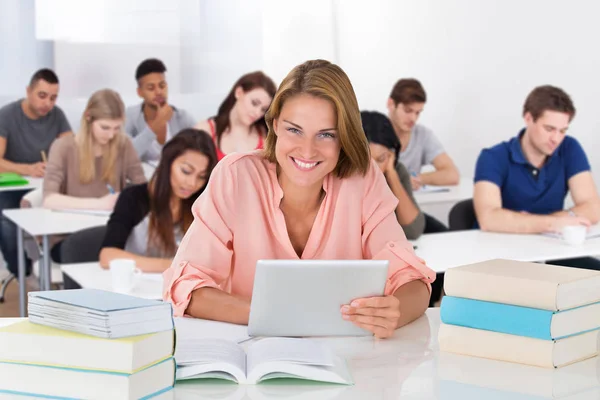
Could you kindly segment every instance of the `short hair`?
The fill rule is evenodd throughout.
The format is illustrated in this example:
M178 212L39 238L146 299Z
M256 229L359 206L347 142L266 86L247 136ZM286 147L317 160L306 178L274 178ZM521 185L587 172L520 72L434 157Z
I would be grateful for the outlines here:
M526 113L530 113L535 123L535 121L546 111L554 111L569 114L569 122L575 117L576 110L570 96L564 91L557 87L549 85L545 85L534 88L526 98L523 108L523 117Z
M333 173L340 178L348 177L358 172L365 176L370 164L370 157L368 143L361 124L359 108L355 93L348 77L340 67L325 60L310 60L293 68L281 83L265 116L268 129L264 153L265 157L272 162L276 162L275 150L277 139L273 126L273 120L279 117L284 104L288 100L300 94L306 94L327 100L332 104L336 112L337 120L336 128L341 146L339 159Z
M390 98L394 101L395 105L401 104L421 103L425 103L427 99L426 93L421 83L417 79L411 78L405 78L397 81L390 94Z
M59 80L56 74L52 70L47 68L43 68L35 72L32 76L29 83L29 87L34 87L38 81L43 80L51 84L58 84Z
M373 143L381 145L389 149L394 151L395 158L393 159L397 160L401 149L401 144L396 134L390 121L384 114L374 111L363 111L360 113L362 122L363 129L369 143Z
M143 61L139 64L137 68L135 74L135 78L137 82L143 77L149 74L154 73L165 73L167 69L162 61L158 59L154 58L150 58Z

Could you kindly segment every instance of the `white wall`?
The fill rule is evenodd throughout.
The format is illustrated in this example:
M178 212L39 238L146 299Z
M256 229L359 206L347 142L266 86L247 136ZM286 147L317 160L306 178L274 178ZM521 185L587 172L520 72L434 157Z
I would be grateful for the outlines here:
M402 77L414 77L421 80L428 94L428 101L420 122L431 127L442 141L464 176L472 176L479 149L513 137L522 126L521 109L526 96L533 87L543 84L552 84L562 87L571 95L579 112L571 126L571 134L581 141L595 170L600 172L600 158L594 155L599 143L600 120L596 112L600 89L596 73L600 68L600 52L596 51L595 41L600 35L600 26L597 22L598 4L586 1L534 0L523 1L509 0L439 0L411 1L371 0L368 7L361 1L340 1L337 5L339 33L339 62L352 79L361 108L385 110L385 103L395 81Z
M309 0L302 2L271 0L171 0L167 11L163 0L135 1L125 11L118 9L119 0L103 0L102 14L93 23L102 22L103 29L122 32L125 24L133 31L147 32L148 22L166 11L169 39L152 45L135 36L120 35L118 41L102 43L88 43L96 39L84 35L77 41L57 41L54 46L54 61L62 82L60 104L66 110L70 120L76 125L87 96L100 87L112 87L120 92L128 105L137 102L133 72L143 58L155 56L166 60L172 102L189 110L198 120L212 115L234 81L245 72L262 69L278 83L294 65L311 58L325 58L341 64L352 80L361 108L385 111L385 102L395 81L402 77L416 77L423 82L429 97L421 122L434 129L464 176L472 176L475 162L480 149L511 137L522 127L521 108L527 93L537 85L549 83L563 87L572 96L578 111L570 132L585 146L594 170L600 170L600 159L593 154L599 143L596 133L600 128L600 120L594 115L600 87L596 82L596 71L600 70L600 52L596 51L595 39L600 37L600 26L596 20L600 5L589 1L529 0L525 1L507 0L419 0ZM18 88L24 87L22 69L29 75L34 68L7 56L13 48L1 45L4 72L7 67L19 78ZM1 1L0 18L6 22L12 20L7 4L17 7L17 0ZM179 13L180 25L173 28L174 12ZM3 33L14 32L0 24ZM143 20L144 14L153 13L154 17ZM22 49L33 46L31 41L23 44ZM107 16L119 14L115 22ZM178 30L179 42L172 40Z

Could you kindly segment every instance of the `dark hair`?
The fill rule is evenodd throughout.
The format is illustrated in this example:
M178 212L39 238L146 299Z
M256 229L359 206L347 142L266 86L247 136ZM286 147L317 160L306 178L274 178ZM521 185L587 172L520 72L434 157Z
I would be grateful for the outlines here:
M56 74L50 69L45 68L39 70L34 73L30 80L29 85L30 87L34 87L39 80L43 80L51 84L58 84L59 80Z
M401 149L401 144L388 118L382 113L371 111L362 111L361 113L362 127L369 142L381 145L394 151L395 155L395 160L397 160Z
M532 115L534 122L546 111L553 111L565 113L569 115L569 122L575 117L576 110L570 96L560 88L549 85L543 85L535 88L528 96L523 107L523 116L528 112Z
M223 133L230 125L229 114L236 102L235 91L237 87L241 87L245 93L257 88L261 88L267 92L272 98L275 95L277 88L273 81L265 74L261 71L256 71L244 75L236 81L229 93L218 109L217 115L214 118L216 129L216 141L218 146L220 146L220 140ZM254 123L254 127L264 133L268 132L264 117Z
M425 103L427 99L425 90L419 81L413 78L406 78L404 79L400 79L394 86L390 94L390 97L394 102L396 106L400 103L406 104L417 103Z
M135 78L137 82L143 77L149 74L154 73L165 73L167 69L162 61L158 59L154 58L150 58L145 60L141 62L137 68L135 74Z
M217 162L217 158L215 146L209 134L204 131L189 128L181 131L166 143L162 149L160 162L151 180L150 188L150 210L148 240L149 245L158 246L166 254L174 254L176 249L173 232L174 228L174 219L171 212L170 203L172 194L171 179L171 168L174 160L187 151L197 151L208 157L209 162L206 171L206 183ZM183 231L187 231L193 220L193 215L191 209L194 202L206 187L206 184L194 194L181 202L179 219L182 223Z

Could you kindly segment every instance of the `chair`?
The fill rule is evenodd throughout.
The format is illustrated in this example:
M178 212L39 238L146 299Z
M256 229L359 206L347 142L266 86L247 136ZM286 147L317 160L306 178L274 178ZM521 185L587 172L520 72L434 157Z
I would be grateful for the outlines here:
M469 230L474 229L477 221L472 198L460 202L454 205L451 210L449 214L449 227L450 231Z
M2 285L0 289L0 304L5 302L4 301L5 293L7 289L9 284L16 278L12 273L10 273L5 277L4 277L0 283Z

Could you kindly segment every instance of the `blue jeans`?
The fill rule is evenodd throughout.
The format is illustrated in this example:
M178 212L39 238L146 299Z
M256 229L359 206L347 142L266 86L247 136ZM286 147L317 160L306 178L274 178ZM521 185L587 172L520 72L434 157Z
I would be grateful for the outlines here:
M18 260L17 237L17 228L15 224L4 216L3 212L0 218L0 248L7 265L8 270L14 274L15 276L18 275ZM26 190L22 191L10 191L0 192L0 213L7 209L19 208L21 199L29 191ZM26 274L29 275L31 271L31 264L30 260L26 258Z

